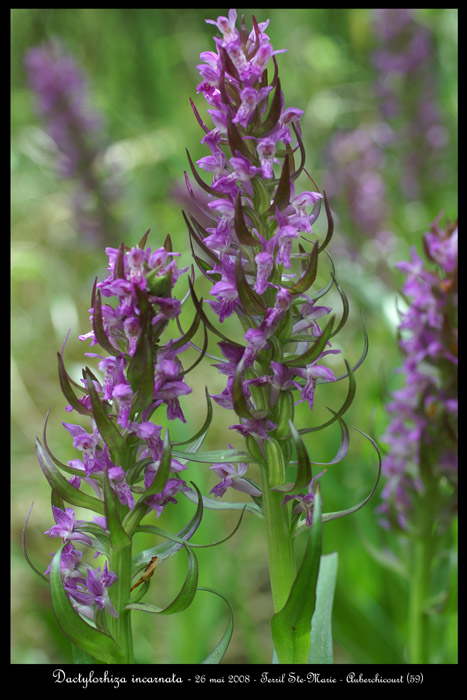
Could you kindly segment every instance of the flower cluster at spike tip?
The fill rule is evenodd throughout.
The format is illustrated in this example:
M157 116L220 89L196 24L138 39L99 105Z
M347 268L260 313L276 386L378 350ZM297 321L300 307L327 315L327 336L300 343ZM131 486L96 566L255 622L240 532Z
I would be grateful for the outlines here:
M378 510L383 514L382 523L386 528L395 527L410 530L415 527L414 514L419 500L423 501L429 483L433 478L438 485L444 479L449 486L444 494L436 499L439 521L446 526L457 509L457 440L458 322L458 225L447 223L444 230L437 219L423 238L425 261L412 246L410 260L396 265L407 276L402 290L407 299L408 308L401 316L399 346L404 358L399 372L405 378L403 387L393 392L387 410L392 419L383 438L390 449L383 462L383 473L386 478L382 504Z
M188 153L192 176L208 196L207 203L198 201L187 174L187 187L200 212L210 218L212 225L204 227L194 215L185 216L194 258L202 272L212 282L209 304L221 323L235 314L243 326L244 342L239 343L224 336L219 345L224 359L214 366L227 377L226 389L212 398L220 405L237 413L241 421L230 427L245 436L253 450L253 440L259 445L270 436L278 438L289 434L288 420L293 419L294 391L313 409L317 383L335 381L334 372L323 361L326 355L339 353L330 346L334 318L328 318L324 331L320 325L333 310L317 302L327 290L306 294L316 279L319 254L325 249L332 234L332 219L328 202L304 167L305 155L300 124L303 110L285 106L276 57L284 51L274 49L266 32L268 21L258 23L253 16L253 29L248 31L243 17L238 30L236 10L230 10L228 16L206 21L216 27L222 35L214 37L217 51L203 51L198 68L202 78L196 89L207 100L212 126L207 125L192 102L193 111L205 134L202 142L211 152L196 162L197 167L211 176L210 184L205 183ZM223 479L212 491L218 497L228 486L249 492L244 465L238 473L233 465L212 467ZM328 219L328 235L321 245L314 235L313 226L324 202ZM307 523L311 524L313 493L295 494L299 509L307 512ZM298 192L295 182L302 173L308 177L310 189ZM294 163L298 151L300 164Z

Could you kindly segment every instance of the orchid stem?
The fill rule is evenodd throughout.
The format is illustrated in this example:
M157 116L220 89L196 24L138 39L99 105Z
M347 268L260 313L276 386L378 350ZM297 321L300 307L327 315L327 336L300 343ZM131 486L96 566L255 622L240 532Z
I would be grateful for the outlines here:
M283 494L270 490L271 484L269 473L274 470L274 465L260 465L262 482L263 504L267 533L269 568L273 605L275 613L282 609L288 598L296 574L292 543L290 536L289 513L287 507L282 506Z
M133 664L133 643L131 619L131 610L124 609L128 602L131 580L132 547L131 543L129 545L113 551L112 556L111 569L116 573L118 577L110 590L112 601L115 608L119 614L119 618L111 618L110 630L116 641L120 646L123 652L125 661L124 663L129 664Z

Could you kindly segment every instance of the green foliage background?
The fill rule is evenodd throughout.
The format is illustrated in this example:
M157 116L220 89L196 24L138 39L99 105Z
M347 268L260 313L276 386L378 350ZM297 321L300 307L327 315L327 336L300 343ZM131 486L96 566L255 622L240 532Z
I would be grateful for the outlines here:
M205 108L197 94L199 52L213 49L213 27L203 21L227 13L227 8L215 9L15 9L11 11L12 277L12 404L12 663L40 664L72 661L49 606L47 587L30 571L21 554L21 534L27 510L35 502L28 530L28 551L37 568L45 571L57 543L42 534L51 525L50 494L35 457L34 438L41 435L46 411L51 407L47 440L55 453L65 461L75 456L60 421L68 419L58 383L55 357L71 327L66 353L68 369L79 377L85 349L76 336L89 330L88 311L93 280L104 275L107 262L103 246L94 246L75 228L69 205L71 185L58 179L52 169L23 65L25 51L58 36L87 75L93 104L106 120L107 157L118 166L123 191L105 245L136 244L149 227L154 249L169 232L186 265L191 263L180 202L172 196L187 167L186 146L194 159L207 155L188 99L192 97L202 113ZM400 190L400 163L393 155L384 173L390 213L387 227L397 240L382 272L364 248L356 261L339 250L333 255L339 279L351 302L350 319L338 343L351 364L357 362L363 346L360 311L370 335L370 353L357 375L357 397L347 415L347 422L379 439L387 424L383 403L397 382L396 299L401 280L392 267L397 260L407 258L411 244L420 249L422 234L441 210L451 221L457 217L457 9L421 9L415 16L432 31L436 55L434 62L439 104L449 137L443 155L443 178L430 177L420 199L408 201ZM369 9L275 9L239 10L239 15L271 20L268 31L274 48L289 49L277 58L286 105L305 109L303 127L308 169L320 186L324 180L324 150L336 130L371 123L378 113L370 57L376 46ZM407 581L371 556L374 548L390 563L389 549L399 546L382 532L375 515L378 496L368 506L349 518L325 525L324 552L339 551L339 569L334 611L335 663L377 664L405 662ZM201 585L216 588L230 599L236 614L233 640L223 662L236 664L269 663L272 654L268 622L271 614L265 542L260 521L246 515L239 531L224 547L199 550ZM226 608L203 592L186 612L166 618L134 614L136 657L143 663L199 663L215 645L227 622ZM376 472L375 455L367 441L353 430L350 453L342 464L330 468L322 482L325 511L339 510L361 500L371 488ZM188 426L170 426L172 437L183 441L204 418L204 385L214 394L223 389L222 381L206 362L196 373L193 395L183 404ZM442 581L449 592L443 615L433 616L439 642L432 651L432 663L456 663L456 581ZM183 553L157 569L149 594L161 605L172 599L183 581L186 563ZM208 511L195 541L212 543L232 530L238 517ZM325 461L335 456L339 432L334 428L306 436L312 459ZM216 406L214 424L205 449L224 447L237 436L225 431L233 420ZM174 531L193 515L193 505L181 500L177 508L167 508L159 523ZM323 390L312 424L343 400L345 386ZM206 494L214 482L207 465L191 465L189 474ZM339 238L351 240L358 234L333 202ZM308 424L310 414L303 406L298 413L299 428Z

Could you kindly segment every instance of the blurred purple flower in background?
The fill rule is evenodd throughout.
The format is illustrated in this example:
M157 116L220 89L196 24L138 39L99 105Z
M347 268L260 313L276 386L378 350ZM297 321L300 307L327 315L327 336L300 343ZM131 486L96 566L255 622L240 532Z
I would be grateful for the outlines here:
M395 142L399 156L403 164L401 184L401 189L407 199L417 199L426 183L434 182L439 171L439 157L441 149L446 145L447 133L438 104L436 74L436 49L430 29L418 20L411 9L391 8L373 10L373 27L379 42L373 54L373 64L377 73L374 88L379 100L379 109L382 117L395 131Z
M416 526L417 504L432 492L431 484L435 483L440 493L433 504L437 514L448 522L457 509L457 370L458 366L457 349L458 334L457 311L457 224L447 224L443 231L437 219L424 237L425 262L412 247L410 261L396 265L407 276L402 290L408 301L408 307L401 317L399 346L404 358L400 371L404 380L402 388L393 392L387 408L392 420L383 438L390 449L382 464L386 482L382 495L384 503L378 509L385 516L381 523L386 527L398 527L408 531Z
M339 200L342 211L347 211L360 239L381 239L381 244L386 241L388 234L385 230L388 213L387 193L384 175L386 165L385 148L392 139L392 130L382 122L362 126L352 130L338 130L333 136L326 150L325 156L327 164L326 190L331 200ZM355 245L352 251L358 256L360 252Z
M396 244L395 234L390 229L391 207L400 203L421 200L425 206L434 192L438 178L442 176L442 158L447 142L447 132L438 103L436 73L436 49L430 29L419 21L411 9L372 9L372 28L377 43L371 57L374 74L372 85L375 112L353 128L336 129L323 153L326 166L326 190L337 211L346 236L342 243L344 250L356 258L361 255L362 245L383 263Z
M102 132L103 122L101 117L91 105L88 83L84 74L72 56L66 52L59 40L54 40L43 46L31 48L25 55L24 62L27 71L29 87L35 92L37 112L56 148L55 165L58 176L73 183L71 202L76 228L79 234L96 243L109 242L115 234L116 223L111 212L112 207L118 199L119 191L114 172L110 172L103 162L105 147Z

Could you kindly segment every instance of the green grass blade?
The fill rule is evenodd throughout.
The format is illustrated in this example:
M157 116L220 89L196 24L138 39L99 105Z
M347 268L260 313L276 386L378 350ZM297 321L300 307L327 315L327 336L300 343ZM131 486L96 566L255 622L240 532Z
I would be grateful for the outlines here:
M310 651L308 661L311 664L333 664L332 633L332 610L338 563L338 556L336 551L332 553L321 557L320 567L317 585L316 596L316 606L312 621L310 643Z

